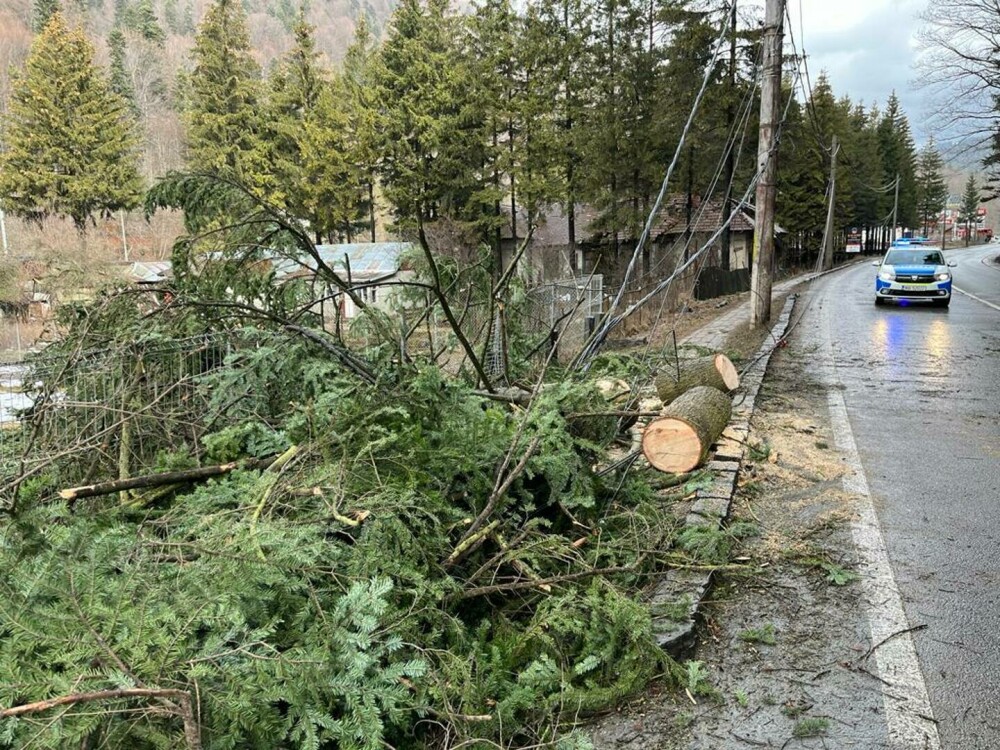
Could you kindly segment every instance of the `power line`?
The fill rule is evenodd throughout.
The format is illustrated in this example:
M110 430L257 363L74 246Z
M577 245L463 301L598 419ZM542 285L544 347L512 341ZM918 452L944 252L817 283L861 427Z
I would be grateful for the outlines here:
M711 61L706 67L702 83L686 122L676 149L663 181L658 195L653 207L648 216L641 235L628 266L621 285L608 311L609 318L620 303L648 237L666 194L669 183L698 110L721 51L723 40L728 29L728 24L724 23L716 42ZM592 354L596 349L596 345L603 341L609 331L606 322L592 337L591 341L584 351Z

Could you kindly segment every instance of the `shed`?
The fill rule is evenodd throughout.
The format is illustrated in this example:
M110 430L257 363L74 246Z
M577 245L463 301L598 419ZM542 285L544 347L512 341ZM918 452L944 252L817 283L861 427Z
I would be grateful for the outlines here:
M412 243L398 242L317 245L316 249L321 261L356 288L358 296L366 303L382 309L389 309L395 296L393 288L384 286L388 282L405 280L414 274L404 267L404 256L413 249ZM317 263L314 257L309 256L300 258L283 258L274 262L275 278L281 284L297 279L309 281L317 280ZM341 314L346 320L355 317L357 312L353 301L345 295L338 295L332 288L318 296L333 296Z

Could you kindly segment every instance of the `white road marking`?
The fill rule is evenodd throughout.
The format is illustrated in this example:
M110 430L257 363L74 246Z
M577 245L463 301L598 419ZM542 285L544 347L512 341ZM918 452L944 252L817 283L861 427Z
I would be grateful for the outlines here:
M841 385L835 369L829 316L824 311L823 332L823 364L827 374L828 402L835 445L844 455L848 470L843 480L844 490L857 497L857 512L852 524L852 534L859 557L859 575L878 675L882 680L883 703L890 750L940 750L941 745L926 686L911 635L901 596L895 580L881 528L850 424Z
M997 305L968 292L953 285L953 290L976 301L994 309L1000 311L1000 306Z
M872 643L879 676L888 684L882 684L883 702L890 747L894 750L940 750L941 746L926 687L910 632L905 632L909 627L898 588L894 578L883 536L850 426L843 396L840 391L830 390L828 399L835 444L845 456L850 472L843 479L844 490L858 497L857 513L852 525L852 534L861 561L859 570Z

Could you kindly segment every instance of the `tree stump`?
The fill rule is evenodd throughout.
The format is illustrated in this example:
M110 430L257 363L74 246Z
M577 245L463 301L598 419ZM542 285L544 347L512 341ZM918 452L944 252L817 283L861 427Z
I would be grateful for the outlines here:
M703 463L712 444L719 438L729 421L732 409L731 399L716 387L696 386L679 396L663 410L661 416L650 422L645 429L642 439L642 451L652 467L661 471L675 473L689 472Z
M709 356L679 361L679 379L675 371L667 371L657 377L654 382L658 395L664 404L668 405L679 396L695 386L709 386L728 393L739 386L739 374L730 359L724 354L718 353Z

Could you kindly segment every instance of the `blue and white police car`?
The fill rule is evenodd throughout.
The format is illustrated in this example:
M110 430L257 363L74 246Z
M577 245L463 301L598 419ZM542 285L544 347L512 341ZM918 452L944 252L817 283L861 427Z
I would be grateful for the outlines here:
M923 244L918 241L896 241L883 258L871 264L878 267L875 285L875 305L882 305L891 300L910 302L918 301L931 303L937 306L947 307L950 303L952 292L952 275L949 269L956 264L947 262L940 248Z

